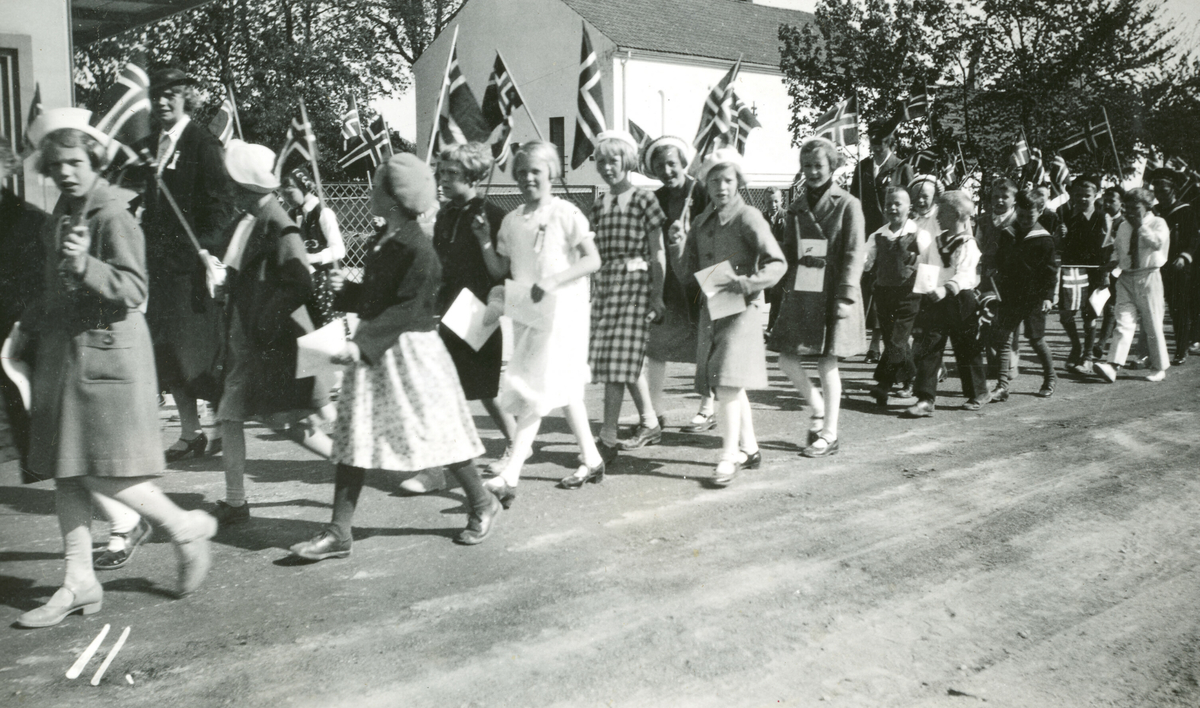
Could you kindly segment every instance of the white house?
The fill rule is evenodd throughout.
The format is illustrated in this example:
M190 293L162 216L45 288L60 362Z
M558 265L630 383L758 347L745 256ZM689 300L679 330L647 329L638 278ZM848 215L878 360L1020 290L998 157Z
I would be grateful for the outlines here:
M23 132L36 87L40 87L42 103L47 107L73 106L73 46L118 33L203 4L209 0L86 0L0 0L0 132L16 147L22 146ZM27 162L25 175L15 176L10 185L23 192L29 201L44 207L51 207L58 194L51 187L42 188Z
M746 162L748 180L757 186L790 184L799 162L789 130L790 104L780 69L778 30L782 23L797 25L812 21L812 14L739 0L466 0L451 21L415 64L417 142L423 151L430 137L438 96L456 27L459 64L477 99L481 99L498 49L538 123L537 128L523 112L517 119L512 140L524 143L541 135L559 145L569 160L575 124L582 28L585 24L601 64L605 117L609 127L624 127L632 120L652 136L670 134L693 140L707 94L741 55L742 67L735 88L742 100L755 108L763 128L753 131L747 141ZM570 184L602 184L591 161L566 175Z

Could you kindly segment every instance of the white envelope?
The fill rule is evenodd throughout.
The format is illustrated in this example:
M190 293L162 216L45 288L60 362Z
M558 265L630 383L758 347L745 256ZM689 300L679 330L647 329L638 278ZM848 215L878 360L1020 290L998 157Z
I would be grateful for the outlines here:
M342 352L347 342L356 330L358 323L357 315L351 313L337 319L320 328L298 338L297 364L295 378L305 378L309 377L330 378L341 371L342 366L331 362L331 357Z
M813 268L800 265L797 269L793 290L807 292L824 292L825 267ZM827 252L828 242L823 239L800 239L799 257L809 256L825 258Z
M31 408L31 383L32 368L27 362L12 356L12 338L6 338L0 348L0 363L6 376L14 383L18 390L26 410Z
M919 263L917 266L916 276L913 289L913 294L923 294L932 292L938 287L938 283L941 267L935 264Z
M440 322L453 332L476 351L480 350L499 326L498 318L489 325L484 325L484 318L487 311L487 305L481 301L468 289L464 287Z
M745 298L741 293L722 290L721 286L738 276L728 261L723 261L715 265L697 272L694 275L706 297L706 303L710 317L713 321L741 313L747 309Z
M553 327L556 305L556 297L550 293L545 293L539 302L533 302L531 291L533 286L529 284L518 283L508 279L505 284L505 314L515 322L542 331L548 331Z

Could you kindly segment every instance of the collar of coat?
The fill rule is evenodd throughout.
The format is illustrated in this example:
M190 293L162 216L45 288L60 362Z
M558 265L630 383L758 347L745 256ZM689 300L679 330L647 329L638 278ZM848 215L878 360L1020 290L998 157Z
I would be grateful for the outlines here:
M1015 221L1005 230L1009 231L1017 242L1026 241L1035 238L1050 238L1051 234L1039 223L1036 223L1030 231L1022 237L1017 237L1017 225Z
M818 222L852 196L847 192L833 183L823 194L812 209L809 208L807 196L807 186L792 201L788 212L794 214L808 213L816 221Z
M697 225L701 224L714 214L720 225L726 225L739 213L747 206L739 193L735 195L725 207L717 209L715 203L711 201L697 220Z

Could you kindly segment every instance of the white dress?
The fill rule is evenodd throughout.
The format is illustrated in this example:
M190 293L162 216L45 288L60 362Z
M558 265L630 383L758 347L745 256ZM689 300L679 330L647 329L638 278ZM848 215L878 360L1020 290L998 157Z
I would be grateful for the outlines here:
M583 398L584 388L591 378L588 362L590 319L589 281L585 276L555 291L556 306L552 326L544 331L513 322L513 352L501 382L499 404L502 409L518 417L532 413L540 416ZM497 253L510 259L512 281L530 285L565 270L578 260L578 245L594 237L584 214L573 205L555 196L548 204L528 213L523 205L505 216L498 235Z

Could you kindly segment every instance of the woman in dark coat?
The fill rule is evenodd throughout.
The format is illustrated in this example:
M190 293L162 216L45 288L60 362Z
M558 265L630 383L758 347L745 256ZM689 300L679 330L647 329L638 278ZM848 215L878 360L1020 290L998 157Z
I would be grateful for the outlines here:
M333 448L330 439L314 425L312 416L327 403L327 392L316 391L314 378L296 379L297 339L311 329L311 324L295 320L292 314L311 300L314 284L300 232L273 193L281 184L273 172L275 153L268 148L231 139L226 151L226 166L237 187L234 198L246 214L234 232L224 261L229 274L223 288L227 298L227 334L224 389L217 415L224 438L226 498L217 502L213 514L223 526L250 520L244 485L245 451L244 422L256 418L281 432L290 425L304 423L288 431L295 440L325 458Z
M105 158L104 135L88 126L89 111L81 109L52 109L39 118L29 132L39 146L38 171L53 179L62 196L42 233L44 289L41 298L26 311L13 335L18 352L31 345L37 348L32 386L30 467L36 474L55 477L57 510L64 540L67 569L63 585L45 605L25 613L16 621L21 627L50 627L78 609L89 615L102 607L102 590L93 573L90 527L93 493L111 497L137 510L172 535L180 561L178 592L185 595L198 587L210 567L208 540L216 533L216 522L202 511L181 511L151 480L162 471L164 460L159 441L156 381L152 346L142 310L147 290L143 233L126 209L131 194L113 188L98 175Z
M838 452L838 417L840 408L841 388L838 360L862 354L866 350L865 321L860 282L866 253L863 214L858 200L833 183L833 174L841 160L835 146L824 138L811 138L801 146L801 167L806 179L805 187L789 207L787 243L805 251L788 260L795 263L783 281L793 285L785 291L780 314L768 345L780 354L780 366L813 408L812 421L804 456L823 457ZM817 355L817 369L821 382L821 392L814 389L800 357ZM794 288L800 268L815 272L819 283L812 291ZM807 253L815 242L820 242L821 257Z

